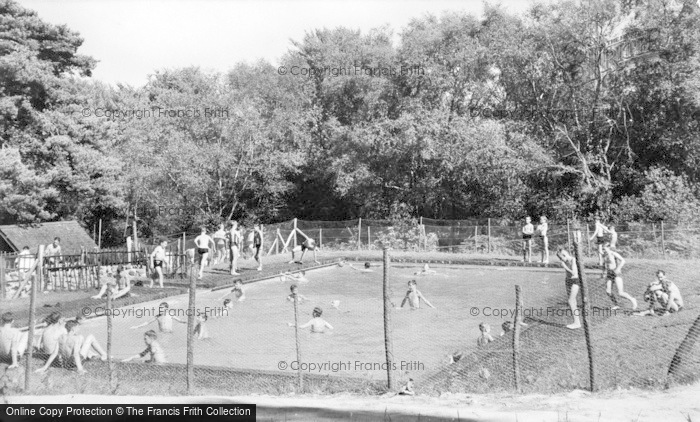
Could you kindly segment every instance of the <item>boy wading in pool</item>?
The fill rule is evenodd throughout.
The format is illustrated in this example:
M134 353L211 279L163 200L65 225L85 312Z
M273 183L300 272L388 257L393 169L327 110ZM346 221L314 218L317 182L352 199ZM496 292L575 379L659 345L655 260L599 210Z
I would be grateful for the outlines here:
M245 300L245 293L243 288L243 284L241 280L235 280L233 289L229 292L220 297L219 300L221 300L227 297L228 295L233 294L236 299L236 301L241 302Z
M143 327L148 325L154 322L157 322L160 332L169 333L173 333L173 320L174 320L182 324L187 324L187 321L184 321L176 317L174 317L168 314L169 306L167 302L162 302L159 307L159 314L152 320L129 328L134 329Z
M619 309L619 305L617 299L612 292L612 284L615 283L619 295L629 300L632 304L632 309L636 311L637 305L637 301L630 295L624 291L623 281L621 277L621 270L625 262L624 258L618 253L612 250L610 246L610 242L605 242L603 246L604 260L606 275L606 292L610 298L614 305L612 309Z
M331 325L321 317L323 310L319 307L314 307L312 314L313 318L303 325L299 326L300 329L311 327L311 333L324 333L326 329L334 329ZM293 323L288 323L289 326L292 327L296 324Z
M568 296L568 303L573 316L573 323L566 327L570 329L577 329L581 327L580 317L577 304L578 304L577 300L580 289L580 280L578 274L576 259L572 256L564 249L559 249L557 256L561 261L562 266L566 272L566 285Z
M420 301L422 300L425 304L431 308L436 309L422 294L417 288L417 284L416 280L410 280L408 283L409 289L406 294L400 306L395 309L402 309L406 302L408 302L412 310L420 309Z
M144 341L147 347L144 351L139 354L130 357L123 360L122 362L128 362L134 359L142 358L148 355L149 359L145 362L150 363L161 364L166 362L164 352L161 346L157 341L157 333L152 330L148 330L144 335Z

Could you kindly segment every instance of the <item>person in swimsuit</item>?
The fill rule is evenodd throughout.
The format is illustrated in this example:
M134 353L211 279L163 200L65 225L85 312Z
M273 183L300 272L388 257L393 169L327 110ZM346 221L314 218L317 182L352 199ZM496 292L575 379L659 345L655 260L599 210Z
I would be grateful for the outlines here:
M253 244L255 252L254 258L258 262L258 266L257 271L262 271L262 261L261 250L263 246L263 234L262 227L259 223L254 226L253 237Z
M215 247L214 241L211 237L207 235L205 227L202 227L200 235L196 237L194 242L199 256L199 271L198 280L201 280L203 276L203 269L207 264L210 251L210 246Z
M412 310L416 310L420 308L420 301L422 300L428 306L434 309L435 308L422 294L417 288L417 284L416 280L410 280L408 283L409 289L406 294L401 304L397 309L402 309L406 302L408 302Z
M525 219L525 224L522 228L523 246L523 262L531 262L532 248L532 237L534 233L534 227L531 222L531 219L528 215Z
M562 267L565 269L566 275L565 283L568 296L568 303L573 316L573 323L568 325L567 328L572 329L577 329L581 327L580 317L578 307L578 296L581 286L579 277L576 259L565 249L562 248L558 250L557 255L561 262Z
M479 328L481 333L477 340L477 346L482 347L486 346L489 343L494 341L494 338L490 334L490 326L483 322L479 324Z
M299 326L301 329L311 327L311 333L324 333L326 329L334 329L331 325L321 317L323 310L319 307L315 307L312 312L313 318L303 325ZM293 323L287 323L291 327L296 325Z
M64 327L65 331L59 338L44 366L36 370L37 373L46 371L60 354L60 358L66 366L75 367L79 373L86 373L82 365L82 361L98 356L104 361L107 360L107 354L97 341L93 335L83 336L78 334L79 323L73 320L67 322Z
M292 260L288 263L296 263L301 264L303 260L303 257L306 251L309 250L313 251L314 259L314 263L321 264L317 259L317 246L313 238L306 237L304 241L299 245L292 249ZM298 261L295 260L295 254L301 251L301 255Z
M603 263L604 252L603 248L605 243L605 235L610 232L606 226L602 224L600 215L596 215L595 220L595 228L593 233L589 240L591 241L595 240L598 247L599 265L601 267L603 267Z
M610 235L610 245L612 249L616 249L616 247L618 239L618 234L615 229L615 227L612 223L608 226L608 230Z
M225 258L226 246L226 239L227 235L224 223L221 223L218 230L213 234L213 240L216 248L216 252L213 260L215 265L216 264L223 262Z
M538 237L541 243L541 263L547 264L549 259L548 242L548 221L546 216L540 216L540 222L536 229Z
M171 316L168 311L169 309L169 304L166 302L162 302L159 307L159 314L153 319L144 323L134 326L130 327L130 329L135 329L143 327L155 322L158 323L159 331L165 333L173 333L173 320L178 322L182 324L187 324L187 321L182 320L177 317Z
M291 301L293 302L296 298L298 303L300 304L308 300L306 297L298 293L298 287L295 283L289 287L291 292L287 297L286 299L287 301Z
M233 294L237 301L241 302L245 300L245 295L243 287L243 284L241 280L235 280L233 289L229 292L220 297L219 300L223 300L225 298L229 295Z
M153 251L150 256L150 262L151 268L153 268L158 275L159 281L159 286L162 290L163 286L164 276L163 271L164 265L166 261L166 254L167 240L163 239L159 244ZM149 288L153 288L153 279L151 279Z
M229 231L229 236L231 259L230 264L230 275L239 275L238 270L238 260L240 256L240 247L242 243L242 236L240 231L238 228L238 224L236 221L232 221L230 230Z
M128 362L134 359L142 358L148 355L149 359L145 362L149 363L160 364L166 363L164 351L160 345L157 341L157 333L152 330L148 330L144 335L144 341L147 347L144 351L138 354L125 359L121 362Z
M23 355L28 345L28 335L26 332L22 333L19 329L12 327L14 320L14 316L11 312L2 313L0 332L0 359L5 360L10 360L11 364L8 369L16 368L19 367L19 361Z
M610 242L605 242L603 245L605 269L607 281L606 282L606 292L613 303L613 310L619 309L617 298L612 293L612 286L613 282L617 286L618 294L627 299L632 303L632 309L636 310L637 306L637 302L634 297L625 292L622 278L621 277L621 270L625 263L624 258L618 253L612 250L610 246Z

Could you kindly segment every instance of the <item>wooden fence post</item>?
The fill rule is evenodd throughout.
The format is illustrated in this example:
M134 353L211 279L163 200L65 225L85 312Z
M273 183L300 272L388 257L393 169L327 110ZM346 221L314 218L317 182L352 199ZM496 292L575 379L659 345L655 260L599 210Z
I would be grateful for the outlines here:
M192 273L194 271L190 271L189 296L187 330L187 379L186 383L187 393L190 394L194 385L194 340L195 318L195 313L196 299L195 295L196 287L196 281Z
M303 392L303 377L301 361L301 348L300 344L299 331L299 326L298 303L298 294L294 292L294 310L295 330L295 334L296 356L298 369L297 372L299 392Z
M661 243L662 251L664 259L666 259L665 244L665 239L664 222L665 221L661 220Z
M370 226L367 226L367 230L368 236L367 241L368 249L371 249L371 245L372 245L371 241L371 237Z
M491 222L489 217L487 223L488 224L487 239L487 252L490 253L491 251Z
M391 302L389 286L389 269L390 259L388 247L384 247L383 252L383 285L384 307L384 328L385 352L387 367L387 386L389 390L393 389L392 371L393 351L392 339L390 331L391 311L392 307Z
M319 228L319 245L318 245L320 249L322 246L322 228L323 227Z
M358 220L358 230L357 249L360 250L361 246L361 235L362 221L360 217Z
M296 248L297 244L297 239L296 239L298 227L297 229L297 218L294 218L293 221L293 243L293 247ZM286 243L285 241L285 245L286 247Z
M25 379L24 392L29 391L33 370L32 366L33 360L33 345L36 321L36 303L37 285L42 285L43 260L44 254L44 245L40 245L38 250L36 267L34 279L32 280L30 290L30 309L28 330L27 343L27 357L25 365Z
M515 316L514 320L512 344L513 350L513 376L515 391L519 393L521 392L520 385L520 346L519 341L522 319L522 305L521 290L519 285L515 285L516 302L515 307Z
M574 244L577 269L581 285L582 307L582 319L588 355L590 388L593 393L597 388L595 378L595 370L594 347L592 342L591 329L591 325L589 319L591 309L588 285L585 269L583 262L583 257L581 239L582 234L577 226L574 236Z
M116 387L115 381L114 366L114 362L112 356L113 325L112 316L112 290L107 288L107 303L106 307L109 312L106 316L107 322L107 353L109 376L109 381L110 391ZM98 284L100 280L100 269L98 266Z

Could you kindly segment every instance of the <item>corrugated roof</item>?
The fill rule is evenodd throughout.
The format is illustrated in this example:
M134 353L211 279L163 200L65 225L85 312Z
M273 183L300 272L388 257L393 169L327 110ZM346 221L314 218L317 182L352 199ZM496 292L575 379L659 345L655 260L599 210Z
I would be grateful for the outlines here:
M48 222L30 226L8 225L0 226L0 235L15 251L19 251L25 246L29 246L30 250L35 254L38 250L38 246L42 244L47 245L53 242L54 237L60 237L62 250L63 254L78 254L81 250L81 246L89 250L98 247L85 230L82 228L78 222L72 221Z

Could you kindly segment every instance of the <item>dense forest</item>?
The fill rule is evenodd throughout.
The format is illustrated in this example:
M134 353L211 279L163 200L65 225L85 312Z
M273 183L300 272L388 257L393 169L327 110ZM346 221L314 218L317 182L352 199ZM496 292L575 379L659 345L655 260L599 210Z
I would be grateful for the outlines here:
M696 0L594 0L536 4L521 16L488 4L482 17L456 13L418 16L398 32L384 26L365 33L348 28L310 29L301 40L293 40L280 63L232 63L229 72L219 74L192 68L154 70L146 86L108 85L90 78L98 59L79 54L83 38L70 28L45 23L36 13L12 1L2 0L0 10L0 224L77 219L88 227L103 219L106 243L121 238L128 217L135 215L152 234L169 234L228 219L273 222L293 218L325 220L419 216L441 219L481 217L511 219L544 214L555 220L601 212L616 220L695 220L700 199L700 8Z

